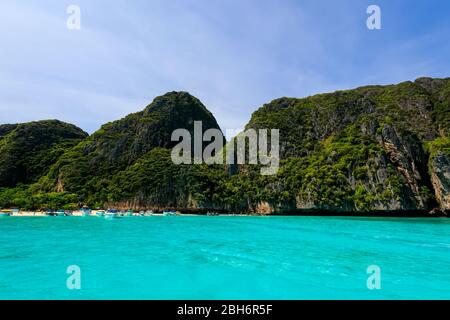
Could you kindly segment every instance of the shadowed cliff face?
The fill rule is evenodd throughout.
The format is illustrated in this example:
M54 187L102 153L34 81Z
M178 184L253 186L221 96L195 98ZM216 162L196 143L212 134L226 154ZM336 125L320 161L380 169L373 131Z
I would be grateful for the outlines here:
M431 179L435 193L436 199L440 203L440 208L448 214L450 211L450 158L448 154L444 154L443 152L439 152L436 156L432 158L430 165L431 173Z
M400 134L390 125L385 125L380 135L376 137L386 155L387 163L391 164L397 173L403 181L403 185L396 202L393 198L390 205L380 208L386 210L398 209L411 210L427 210L434 205L433 197L430 192L424 192L424 188L431 190L430 178L427 169L427 165L428 157L424 150L419 138L413 133Z

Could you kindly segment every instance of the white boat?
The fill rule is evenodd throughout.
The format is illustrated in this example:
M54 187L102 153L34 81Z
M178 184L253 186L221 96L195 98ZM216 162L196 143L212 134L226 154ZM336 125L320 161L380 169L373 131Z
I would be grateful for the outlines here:
M177 212L173 210L169 210L171 211L163 211L163 216L173 216L177 215Z
M113 219L119 217L119 212L116 210L109 210L104 213L104 217L107 219Z
M80 211L82 216L90 216L92 211L86 206L85 206L81 208Z
M105 215L105 211L103 210L99 210L94 213L97 217L98 216L101 217Z

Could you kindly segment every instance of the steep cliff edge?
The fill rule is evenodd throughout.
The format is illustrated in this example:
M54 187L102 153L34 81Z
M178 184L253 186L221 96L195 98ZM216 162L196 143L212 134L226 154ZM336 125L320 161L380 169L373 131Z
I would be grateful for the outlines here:
M432 182L435 192L436 198L440 205L440 208L447 213L450 212L450 159L448 155L442 153L438 153L431 161L430 166L432 173Z
M450 212L450 139L446 137L441 137L428 143L428 150L430 153L430 158L428 166L431 176L431 180L435 194L436 199L440 205L440 209L449 214Z

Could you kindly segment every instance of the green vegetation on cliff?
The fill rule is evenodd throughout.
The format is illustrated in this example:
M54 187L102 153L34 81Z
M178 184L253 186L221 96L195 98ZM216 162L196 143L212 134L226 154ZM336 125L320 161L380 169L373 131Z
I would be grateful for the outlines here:
M39 121L21 124L9 125L0 125L0 187L13 187L19 184L28 184L37 181L42 175L47 173L49 167L57 161L61 156L65 152L76 145L88 136L80 129L72 125L55 120Z

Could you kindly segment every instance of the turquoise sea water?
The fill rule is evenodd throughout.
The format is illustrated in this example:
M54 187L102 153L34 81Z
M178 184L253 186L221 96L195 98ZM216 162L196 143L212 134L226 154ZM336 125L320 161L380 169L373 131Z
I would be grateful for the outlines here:
M112 220L96 217L0 217L0 299L433 299L450 299L450 219L420 219L333 217L131 217ZM68 290L66 284L66 268L71 265L78 265L81 271L81 290ZM381 290L368 290L366 283L369 276L366 271L369 264L381 267Z

